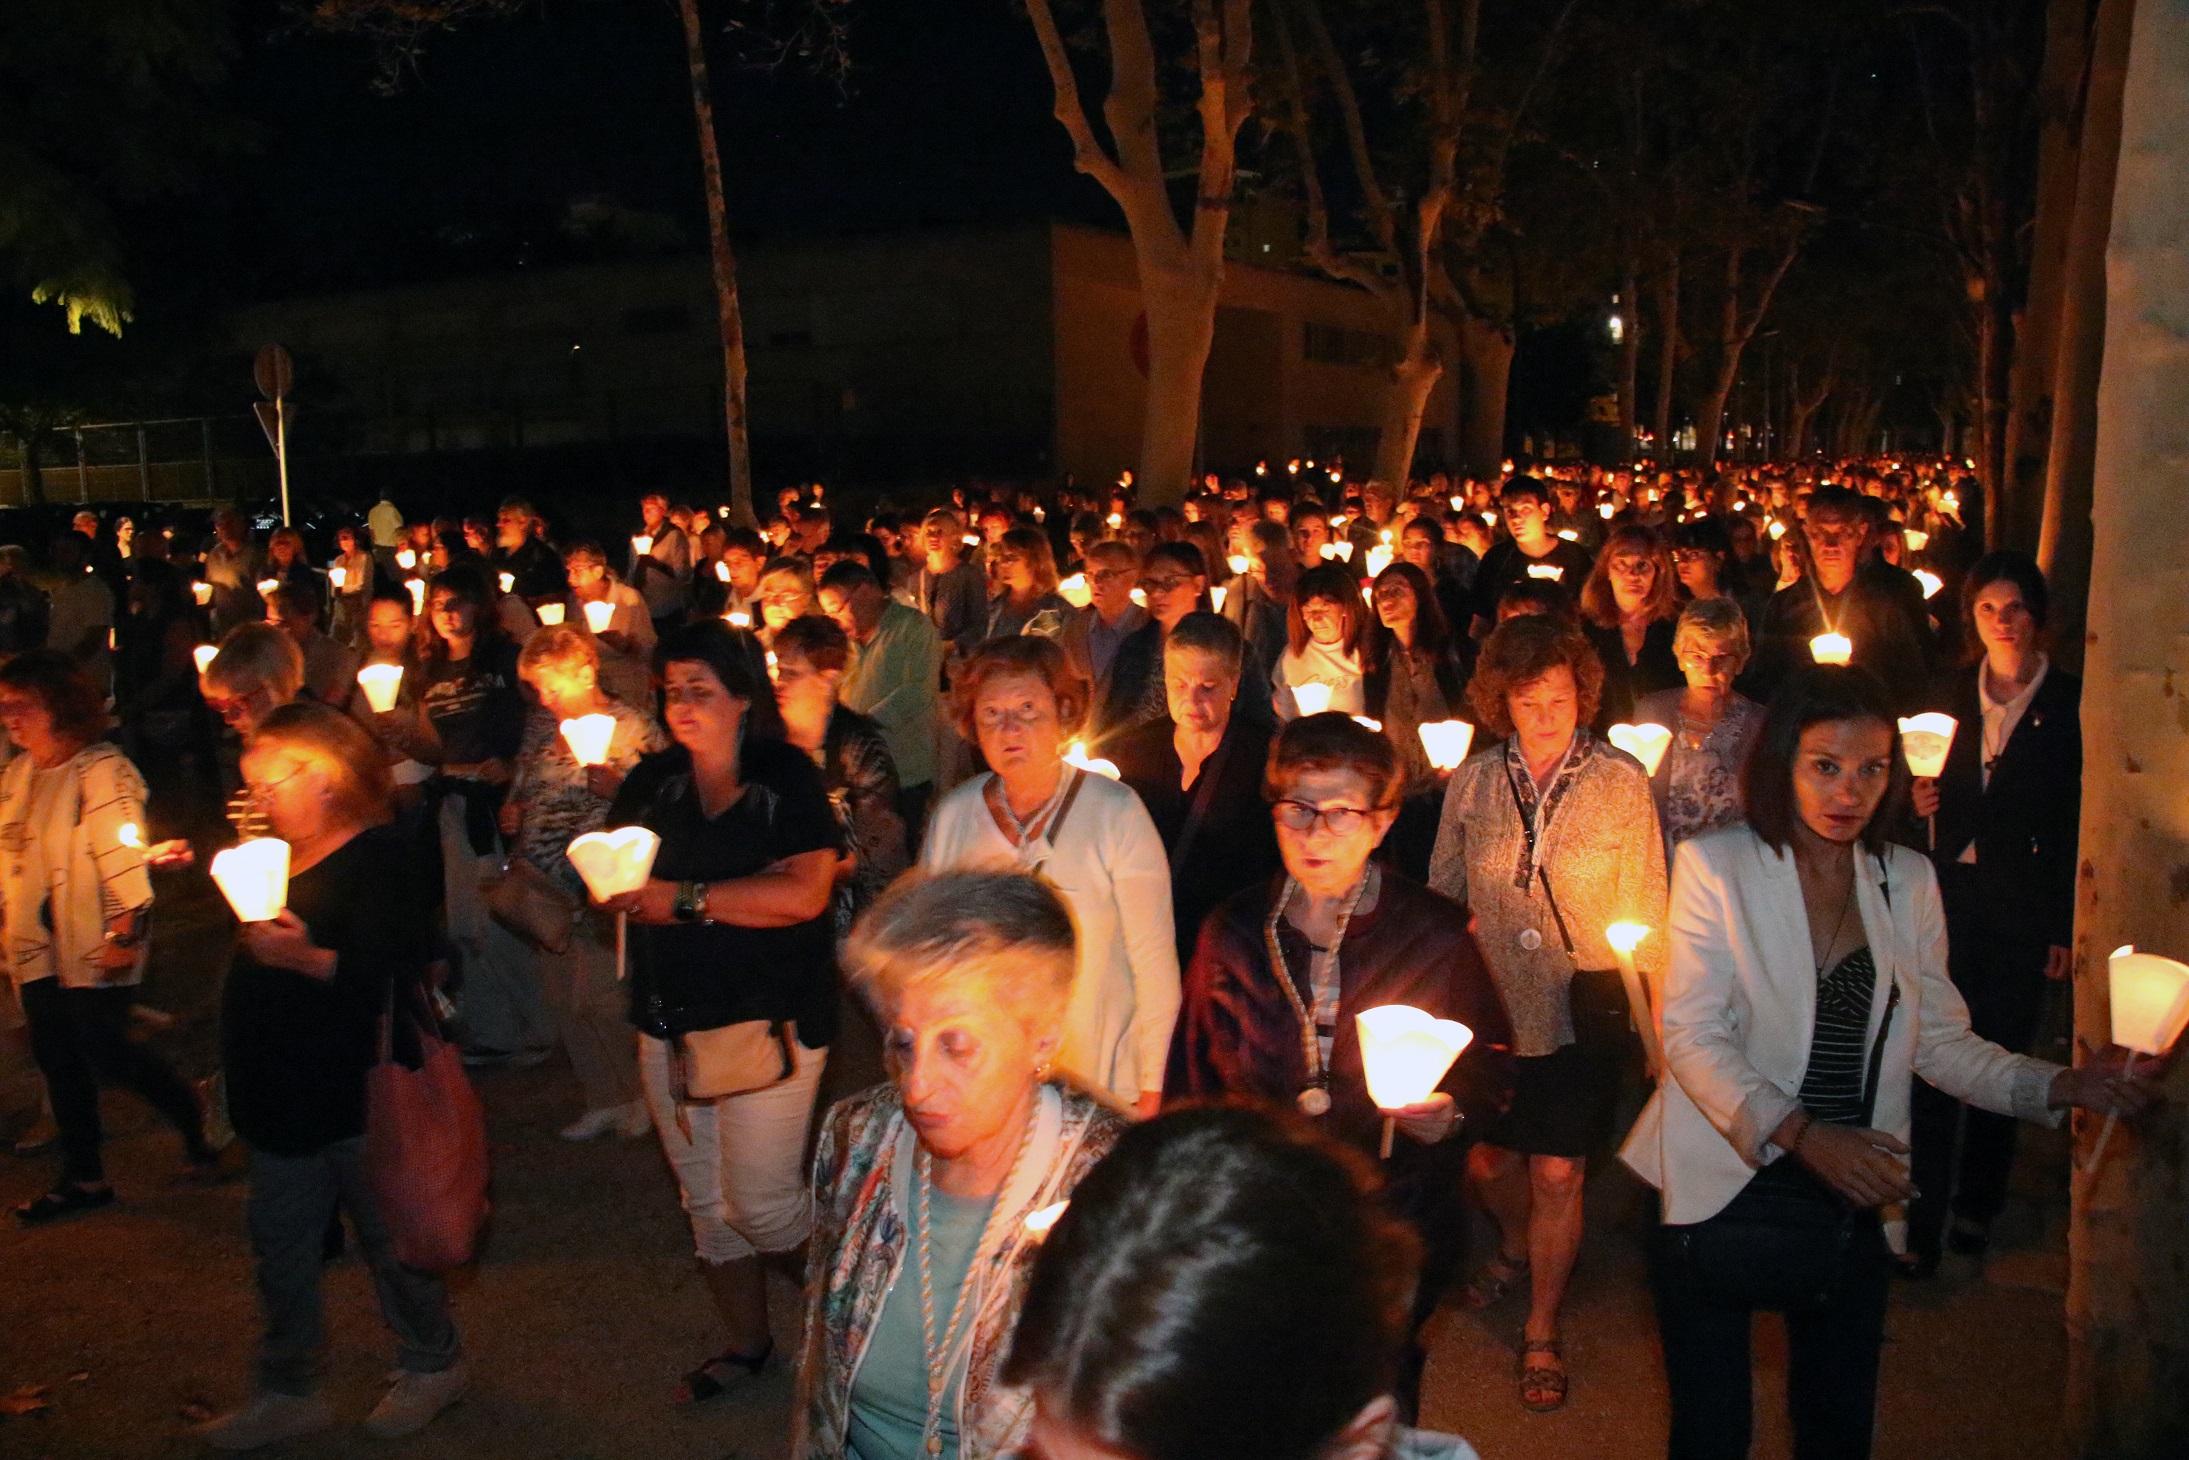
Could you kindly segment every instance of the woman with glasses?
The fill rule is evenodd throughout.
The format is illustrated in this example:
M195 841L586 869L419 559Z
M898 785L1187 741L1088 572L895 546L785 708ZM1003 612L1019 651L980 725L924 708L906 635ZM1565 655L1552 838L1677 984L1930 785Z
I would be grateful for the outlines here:
M1466 1144L1505 1102L1511 1030L1502 1001L1468 929L1468 911L1375 861L1371 855L1394 823L1403 786L1401 766L1388 740L1338 713L1296 719L1284 728L1269 758L1264 790L1272 805L1284 875L1230 897L1209 916L1185 978L1175 1095L1239 1096L1307 1113L1335 1137L1369 1154L1378 1150L1385 1114L1394 1114L1401 1134L1388 1162L1393 1208L1422 1235L1429 1257L1415 1301L1410 1340L1460 1263L1466 1231L1458 1200ZM1475 1039L1428 1102L1394 1113L1377 1111L1366 1084L1355 1015L1386 1004L1404 1004L1468 1025ZM1423 1354L1412 1342L1399 1394L1408 1415L1417 1396Z
M1750 644L1746 616L1730 596L1697 597L1682 609L1675 628L1674 651L1687 685L1641 697L1634 709L1634 722L1660 725L1673 732L1673 738L1651 781L1669 856L1687 838L1742 819L1741 772L1764 713L1763 707L1734 691L1733 684L1749 662Z
M989 603L986 635L989 639L1031 632L1054 637L1061 632L1071 605L1057 592L1058 575L1050 542L1042 530L1024 525L1009 528L987 552L987 562L996 590Z
M1678 611L1678 584L1673 564L1658 532L1631 524L1612 531L1579 594L1585 634L1605 669L1601 707L1593 725L1600 732L1612 724L1632 721L1638 697L1678 686L1682 677L1673 652L1673 621Z
M756 598L761 614L761 622L753 628L763 647L771 647L776 633L791 620L816 612L816 587L809 563L801 558L775 558L761 570Z
M1350 715L1365 714L1363 647L1367 625L1366 611L1355 576L1348 567L1333 563L1309 569L1300 577L1288 618L1288 640L1273 677L1273 708L1280 723L1290 722L1303 714L1330 711ZM1296 690L1304 685L1315 687L1304 707Z
M1187 614L1208 607L1209 571L1201 550L1189 543L1157 543L1143 557L1138 585L1150 621L1124 640L1113 663L1108 692L1092 719L1091 734L1096 739L1162 718L1168 709L1163 677L1164 645L1169 634Z
M1078 972L1064 1018L1056 1067L1120 1108L1151 1115L1159 1104L1178 1005L1179 978L1167 861L1162 841L1138 796L1118 782L1068 766L1061 757L1065 743L1079 732L1085 715L1087 685L1053 641L1031 636L990 641L977 651L953 684L954 715L961 734L977 744L990 770L962 784L937 805L920 858L927 870L1015 868L1044 873L1063 896L1079 929Z
M1635 1046L1630 1020L1650 1017L1649 1010L1630 1010L1606 929L1627 920L1659 930L1634 955L1644 976L1654 980L1663 966L1666 885L1662 837L1641 765L1588 730L1603 685L1603 668L1581 633L1553 618L1527 614L1501 624L1484 643L1468 693L1478 725L1504 742L1471 756L1451 778L1431 867L1430 886L1474 914L1477 939L1513 1018L1515 1060L1513 1104L1469 1155L1471 1184L1499 1230L1500 1251L1469 1287L1468 1306L1485 1309L1524 1284L1531 1294L1520 1359L1520 1398L1530 1411L1557 1410L1568 1394L1559 1315L1582 1236L1582 1190L1587 1158L1609 1138L1621 1074Z

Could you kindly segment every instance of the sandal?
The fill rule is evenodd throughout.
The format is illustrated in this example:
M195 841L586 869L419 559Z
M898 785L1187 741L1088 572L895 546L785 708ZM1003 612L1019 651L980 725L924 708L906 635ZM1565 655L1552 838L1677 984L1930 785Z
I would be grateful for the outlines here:
M1535 1413L1548 1413L1562 1408L1568 1396L1569 1378L1563 1362L1561 1340L1524 1340L1519 1359L1519 1385L1521 1402L1524 1408ZM1548 1355L1549 1363L1529 1363L1530 1355Z
M1463 1290L1462 1303L1469 1310L1479 1311L1493 1306L1510 1294L1529 1274L1528 1258L1512 1259L1501 1254L1482 1268Z
M113 1189L107 1186L91 1187L68 1184L53 1189L31 1201L15 1207L15 1216L23 1226L41 1225L68 1216L101 1208L113 1204L116 1199Z
M676 1392L676 1403L683 1405L703 1403L724 1394L729 1386L715 1371L741 1368L747 1376L757 1376L771 1358L774 1346L771 1338L757 1355L745 1355L728 1350L709 1359L696 1369L684 1375Z

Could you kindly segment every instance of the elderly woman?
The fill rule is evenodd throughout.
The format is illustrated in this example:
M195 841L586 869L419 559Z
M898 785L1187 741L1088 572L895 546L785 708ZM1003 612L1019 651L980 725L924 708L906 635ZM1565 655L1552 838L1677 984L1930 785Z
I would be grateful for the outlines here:
M952 686L959 732L977 744L990 770L957 787L937 805L921 854L928 870L1002 867L1041 872L1057 884L1079 928L1079 969L1061 1029L1057 1068L1122 1107L1151 1115L1159 1104L1178 1004L1179 977L1167 863L1161 839L1140 800L1126 786L1064 763L1062 749L1084 720L1088 691L1059 646L1041 637L994 640L977 651Z
M244 754L244 777L291 856L286 907L276 919L247 925L223 990L223 1063L231 1118L250 1155L249 1230L264 1320L251 1401L198 1432L217 1449L250 1450L331 1427L334 1413L317 1391L325 1341L321 1288L323 1242L338 1204L352 1221L384 1320L397 1338L395 1380L362 1426L374 1438L392 1439L419 1431L462 1394L468 1379L442 1280L399 1264L368 1176L365 1149L367 1071L377 1058L380 1020L395 999L411 999L423 986L434 940L431 890L420 884L413 845L388 827L388 778L381 754L356 722L324 706L298 703L269 714Z
M1352 715L1365 713L1362 652L1369 624L1354 573L1340 564L1323 564L1301 574L1289 612L1288 642L1273 676L1273 708L1280 723L1325 710ZM1315 686L1317 703L1302 704L1296 691L1303 686Z
M1674 652L1687 686L1644 696L1635 704L1634 721L1664 726L1673 732L1672 742L1651 780L1668 854L1687 838L1742 818L1740 776L1764 708L1734 691L1733 684L1748 662L1751 647L1746 617L1735 601L1723 595L1693 600L1682 609L1675 629Z
M1652 1277L1671 1399L1671 1454L1703 1460L1738 1460L1748 1454L1752 1419L1750 1326L1756 1309L1786 1313L1794 1453L1860 1459L1870 1453L1887 1296L1890 1210L1915 1195L1906 1164L1914 1077L1996 1114L2057 1125L2068 1105L2131 1115L2152 1100L2151 1070L2110 1049L2072 1070L2009 1051L1976 1035L1948 972L1947 920L1929 860L1888 840L1906 779L1893 702L1883 685L1862 669L1814 667L1793 678L1773 702L1747 766L1747 820L1683 843L1674 873L1662 1025L1667 1074L1626 1142L1622 1158L1661 1193L1662 1225L1652 1246Z
M1432 861L1430 887L1471 909L1480 945L1513 1018L1515 1067L1512 1107L1471 1152L1470 1176L1499 1231L1500 1250L1469 1290L1470 1306L1486 1307L1526 1279L1531 1299L1521 1354L1521 1400L1532 1411L1563 1405L1568 1383L1559 1333L1560 1309L1580 1243L1586 1157L1608 1137L1622 1067L1632 1046L1630 1020L1650 1017L1648 1009L1630 1011L1605 929L1616 921L1664 926L1665 880L1662 840L1644 771L1588 729L1601 690L1604 670L1581 633L1548 617L1524 616L1502 623L1484 643L1469 692L1477 723L1505 742L1473 755L1452 777ZM1662 937L1644 941L1636 960L1650 977L1662 968Z
M1233 1455L1278 1460L1474 1460L1474 1449L1456 1438L1402 1429L1397 1385L1417 1255L1410 1233L1381 1209L1374 1165L1303 1125L1251 1109L1215 1108L1175 1113L1128 1133L1080 1186L1035 1261L1005 1378L1032 1391L1030 1452L1051 1460L1202 1460Z
M935 1455L1000 1460L1023 1445L1032 1407L1027 1394L998 1380L1042 1224L1032 1219L1063 1202L1124 1129L1121 1117L1084 1093L1050 1080L1076 975L1073 916L1054 890L1036 877L1005 871L965 871L915 878L892 888L863 919L846 950L852 975L883 1028L891 1083L837 1105L824 1125L812 1171L817 1208L805 1290L808 1304L790 1453L798 1460L918 1460Z
M1594 729L1632 720L1637 697L1679 686L1680 672L1673 653L1674 620L1679 607L1676 572L1659 533L1643 526L1625 525L1611 532L1579 594L1584 630L1604 667L1604 687Z
M620 786L607 824L649 827L661 841L646 887L606 904L632 921L631 1016L640 1031L640 1073L655 1128L678 1181L700 1265L730 1346L685 1376L678 1397L689 1403L719 1396L737 1373L758 1374L772 1352L763 1256L785 1257L807 1239L811 1208L800 1165L836 1016L835 961L828 911L842 840L818 773L804 754L779 739L772 695L751 656L751 638L710 619L665 635L656 653L672 747L642 760ZM737 1025L770 1054L743 1061L719 1034ZM694 1091L702 1091L757 1076L765 1082L719 1098Z
M547 1006L578 1083L583 1113L559 1133L564 1140L583 1141L611 1133L634 1138L649 1129L615 963L613 930L605 917L584 911L584 885L565 854L574 837L607 827L609 806L622 781L642 756L666 748L667 740L646 710L605 693L599 684L599 642L582 628L568 624L541 629L528 640L518 659L519 676L537 697L538 706L529 717L500 827L511 843L512 863L505 877L530 885L552 909L573 913L562 946L537 945L537 968ZM613 721L603 764L581 767L560 725L566 721L603 714Z
M1034 527L1014 526L987 551L987 563L997 590L989 602L985 637L992 638L1031 632L1058 635L1072 607L1057 593L1058 575L1050 542L1044 532Z
M0 939L28 1027L31 1051L47 1087L63 1153L63 1170L51 1190L14 1210L27 1226L112 1204L115 1198L103 1171L99 1088L106 1081L127 1085L181 1133L191 1165L209 1171L218 1161L204 1134L202 1117L189 1087L152 1053L128 1038L130 1012L145 970L152 893L143 850L144 785L136 769L107 738L108 720L101 693L86 674L55 650L30 650L0 664L0 725L20 752L0 774L0 832L9 854L0 865ZM140 829L135 843L124 841L125 823Z
M1367 1152L1377 1149L1383 1120L1368 1092L1355 1016L1365 1009L1404 1003L1469 1026L1475 1040L1427 1103L1395 1114L1408 1141L1393 1148L1390 1167L1395 1207L1423 1236L1430 1260L1416 1301L1416 1326L1430 1314L1461 1257L1465 1231L1457 1200L1470 1118L1488 1120L1504 1105L1512 1031L1502 1002L1467 926L1467 911L1371 859L1395 819L1404 781L1389 740L1337 713L1296 719L1282 731L1269 758L1263 796L1271 802L1285 875L1225 900L1205 923L1185 980L1174 1094L1242 1096L1319 1116L1334 1135ZM1423 1354L1413 1346L1400 1392L1409 1409L1418 1392Z
M646 598L636 588L612 575L605 552L596 542L580 541L564 549L565 576L570 588L565 624L593 637L598 645L599 677L602 688L626 704L641 705L651 697L650 662L657 636ZM606 620L597 631L592 625L596 615ZM591 608L596 604L607 604L606 610Z

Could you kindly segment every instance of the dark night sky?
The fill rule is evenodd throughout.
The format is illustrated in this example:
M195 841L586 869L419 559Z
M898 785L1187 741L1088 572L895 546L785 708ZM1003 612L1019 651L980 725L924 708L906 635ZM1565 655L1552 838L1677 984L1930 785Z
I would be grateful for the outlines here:
M703 206L677 14L664 0L544 0L521 18L434 36L417 73L393 98L373 92L371 62L361 42L271 30L246 44L233 95L264 130L248 188L231 192L241 295L259 297L544 262L569 253L555 226L572 202L591 198L674 218L691 248L701 245ZM1117 226L1107 199L1073 172L1029 25L1009 0L867 0L856 8L848 89L796 71L739 66L726 43L715 45L715 90L734 231L742 236L847 231L1038 215L1076 216Z

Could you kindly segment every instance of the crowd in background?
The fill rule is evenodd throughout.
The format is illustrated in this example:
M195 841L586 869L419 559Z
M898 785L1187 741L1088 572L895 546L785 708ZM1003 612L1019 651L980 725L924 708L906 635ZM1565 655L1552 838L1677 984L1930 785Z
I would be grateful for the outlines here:
M679 1402L704 1403L772 1361L769 1270L790 1268L804 1291L793 1451L809 1456L1461 1456L1464 1444L1415 1431L1427 1320L1444 1299L1519 1316L1513 1396L1538 1412L1567 1402L1564 1299L1581 1247L1586 1172L1616 1150L1662 1197L1650 1266L1678 1457L1747 1454L1750 1315L1788 1314L1798 1453L1867 1454L1889 1282L1988 1244L2022 1120L2147 1103L2144 1073L2115 1056L2067 1069L2030 1057L2050 981L2067 977L2081 758L2077 680L2045 655L2046 582L2027 558L1982 551L1953 462L1862 460L1697 472L1547 464L1484 478L1353 482L1340 462L1267 463L1154 506L1131 487L953 491L947 503L844 517L819 485L784 490L755 527L654 492L613 542L565 535L521 498L487 518L410 520L389 500L320 541L218 512L206 540L87 511L41 555L0 547L0 930L45 1108L18 1148L62 1153L54 1186L16 1214L32 1225L106 1207L97 1088L126 1084L176 1126L195 1177L223 1180L226 1127L248 1151L250 1239L267 1329L250 1398L205 1437L244 1450L333 1423L317 1391L322 1253L353 1233L398 1344L396 1378L365 1427L383 1438L422 1429L471 1383L443 1281L396 1260L364 1169L365 1082L392 1010L432 996L474 1068L568 1060L572 1141L655 1136L675 1176L725 1345L677 1382ZM288 909L242 928L222 1007L222 1073L201 1098L130 1033L158 886L240 839L290 844ZM1472 1041L1426 1100L1382 1106L1356 1014L1395 1003L1466 1025ZM596 900L567 851L582 833L637 825L659 839L644 888ZM1900 719L1936 708L1959 722L1942 771L1911 779ZM1470 1211L1485 1216L1495 1250L1469 1254Z

